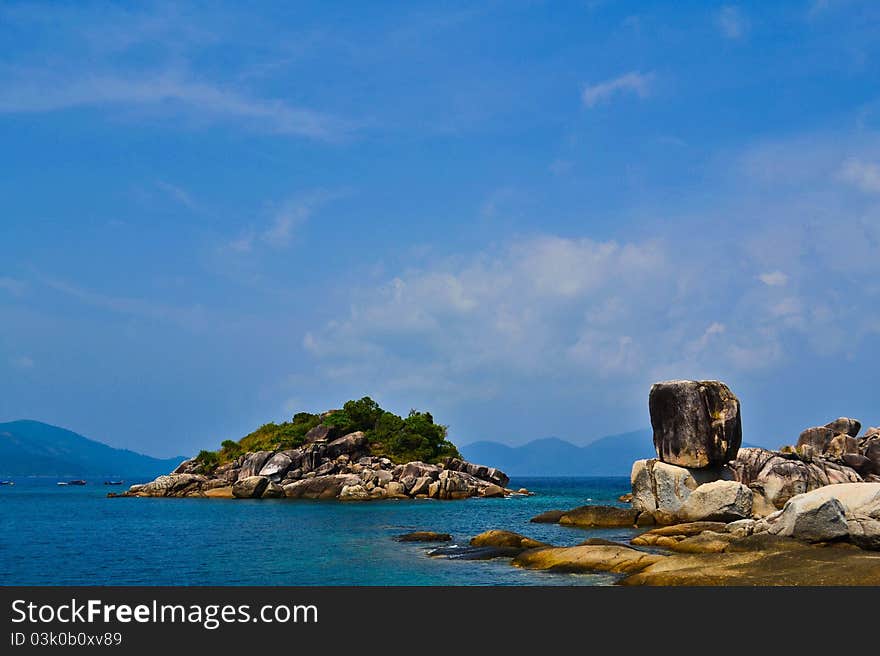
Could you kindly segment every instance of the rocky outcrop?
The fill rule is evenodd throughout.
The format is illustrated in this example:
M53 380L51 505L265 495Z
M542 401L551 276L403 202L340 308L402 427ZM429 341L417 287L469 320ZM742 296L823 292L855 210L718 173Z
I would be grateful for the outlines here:
M818 456L811 456L807 458L795 451L777 452L759 448L743 448L730 464L736 479L762 496L774 507L781 508L790 498L828 485L863 481L863 478L843 461L836 461Z
M202 490L207 480L203 475L180 473L160 476L153 481L143 485L134 486L139 496L149 496L180 497L189 496Z
M183 462L172 475L162 476L144 486L134 486L121 496L203 496L221 498L257 498L334 499L349 501L414 498L461 499L472 497L499 497L517 493L507 489L509 477L498 469L453 458L434 464L415 461L396 465L388 458L371 455L367 436L361 431L338 436L329 430L307 435L307 444L295 449L250 452L218 467L209 475L202 474L202 464L195 459Z
M654 445L660 461L684 467L699 468L723 465L735 457L742 441L742 431L739 400L724 383L717 381L696 381L677 380L657 383L652 386L649 396L649 409L654 435Z

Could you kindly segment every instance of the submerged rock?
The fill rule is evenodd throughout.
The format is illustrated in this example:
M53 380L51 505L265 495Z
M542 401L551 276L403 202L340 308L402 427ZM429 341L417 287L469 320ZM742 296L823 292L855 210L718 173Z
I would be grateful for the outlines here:
M623 508L614 506L586 505L567 511L559 517L558 524L585 527L616 527L635 526L640 512L632 508Z
M447 533L442 533L430 531L415 531L396 536L394 539L400 542L447 542L452 540L452 536Z
M549 546L547 543L541 542L513 532L504 530L489 530L470 539L470 546L485 547L500 547L520 549L521 550Z

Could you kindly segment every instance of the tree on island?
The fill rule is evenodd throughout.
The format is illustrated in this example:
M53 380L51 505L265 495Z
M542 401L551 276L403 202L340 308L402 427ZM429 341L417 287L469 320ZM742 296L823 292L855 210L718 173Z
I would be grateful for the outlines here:
M358 400L347 401L341 410L335 410L320 414L302 412L295 414L291 421L266 424L237 441L225 440L218 451L201 451L197 457L204 471L209 472L222 464L233 460L245 453L264 450L273 451L300 447L306 443L308 432L320 426L328 427L334 437L358 431L365 432L373 455L386 457L396 463L415 461L434 463L448 457L461 457L455 445L447 439L447 426L434 423L432 413L413 410L405 418L383 409L370 396Z

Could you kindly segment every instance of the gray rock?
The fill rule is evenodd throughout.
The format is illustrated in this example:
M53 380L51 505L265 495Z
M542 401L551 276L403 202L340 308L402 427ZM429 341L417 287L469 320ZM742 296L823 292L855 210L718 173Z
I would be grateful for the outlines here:
M841 417L825 425L825 427L831 429L836 434L843 434L852 437L856 437L861 429L861 424L859 420L843 417Z
M433 480L437 479L441 471L438 466L429 464L419 461L414 461L406 464L400 474L400 479L407 477L412 477L416 479L427 476Z
M305 438L306 443L312 443L333 440L338 434L338 428L321 424L307 431Z
M284 491L282 486L277 483L270 481L266 486L261 495L261 498L280 498L284 496Z
M777 508L781 508L792 497L832 484L861 482L862 478L855 470L842 464L818 457L807 463L794 454L784 454L759 448L744 448L739 451L736 459L730 463L736 480L759 492Z
M395 481L391 481L385 485L386 493L389 498L400 498L406 496L406 490L404 486L400 483Z
M485 479L499 486L506 488L509 483L509 477L499 469L490 467L487 472Z
M319 477L329 475L337 472L338 466L336 462L332 460L328 460L330 461L326 461L314 470L315 475Z
M270 457L259 471L258 475L267 477L276 482L282 479L288 470L295 467L293 458L297 458L297 461L301 460L301 456L299 452L289 451L282 451Z
M374 472L374 480L377 486L383 487L393 480L393 477L390 471L384 470L379 470Z
M727 525L727 532L735 538L741 538L746 537L752 534L756 523L756 521L752 519L743 519L741 520L733 521Z
M259 474L263 467L273 454L269 451L258 451L247 454L244 459L238 474L238 480L242 480Z
M344 501L357 500L367 500L371 498L370 493L361 485L356 484L354 485L343 485L339 494L339 499Z
M240 479L232 486L232 495L237 498L259 498L269 484L269 480L267 477L255 475Z
M428 490L428 486L434 481L428 476L421 476L415 480L412 486L408 491L408 495L414 496L421 494L427 494Z
M153 481L142 486L137 494L147 496L174 497L195 496L200 494L207 480L205 476L194 474L171 474L158 477Z
M343 436L332 441L327 444L324 453L325 457L330 458L335 458L344 454L351 456L356 453L361 451L367 446L367 437L363 432L358 431Z
M501 497L505 496L505 492L504 488L494 484L490 484L480 489L480 495L484 497Z
M172 474L181 474L185 473L188 474L199 473L201 466L195 457L184 461L173 470Z
M874 518L862 515L855 515L847 518L847 524L848 536L851 542L863 549L872 550L880 550L880 521Z
M721 480L701 485L693 491L676 514L683 521L722 521L727 522L750 518L752 511L752 490L738 482Z
M659 510L669 513L677 512L690 495L699 485L716 480L730 480L734 478L732 470L725 466L717 468L691 469L668 464L655 459L635 461L631 470L632 501L633 509L651 512Z
M726 385L718 381L693 381L677 380L657 383L652 386L649 397L649 407L654 436L655 449L661 461L678 466L698 468L722 465L735 457L742 441L742 433L739 401Z
M330 499L338 497L343 487L347 485L353 486L362 484L360 478L354 475L338 475L304 478L284 486L285 496L291 498Z
M766 518L769 533L783 537L788 537L809 542L823 542L836 540L848 536L849 530L842 504L836 498L809 498L809 493L794 497L788 501L783 509L778 515Z

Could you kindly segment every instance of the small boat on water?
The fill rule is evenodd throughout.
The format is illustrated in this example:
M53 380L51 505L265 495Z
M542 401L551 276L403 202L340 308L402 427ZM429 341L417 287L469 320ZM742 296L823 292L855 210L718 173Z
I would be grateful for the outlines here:
M125 482L122 480L107 480L109 481L104 481L104 485L108 485L115 486L121 485Z
M0 482L0 486L11 486L15 485L14 481L10 480L3 480L1 481Z
M78 486L82 486L86 485L86 480L76 479L68 481L68 485Z
M60 481L56 483L56 485L61 486L66 486L69 484L66 482Z

